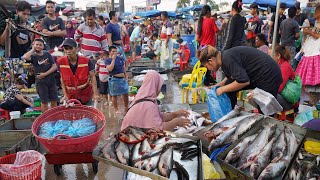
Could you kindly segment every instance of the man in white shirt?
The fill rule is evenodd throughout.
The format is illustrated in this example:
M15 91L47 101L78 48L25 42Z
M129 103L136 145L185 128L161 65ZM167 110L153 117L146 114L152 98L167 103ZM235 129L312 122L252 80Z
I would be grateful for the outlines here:
M130 47L132 55L133 61L136 60L136 47L138 43L137 42L138 38L139 39L141 33L145 27L145 25L143 24L138 25L140 26L135 27L130 37Z
M149 58L155 60L158 55L160 54L161 48L161 42L158 37L158 34L156 33L154 33L151 38L152 38L152 39L154 42L154 47L150 49L150 51L145 55Z

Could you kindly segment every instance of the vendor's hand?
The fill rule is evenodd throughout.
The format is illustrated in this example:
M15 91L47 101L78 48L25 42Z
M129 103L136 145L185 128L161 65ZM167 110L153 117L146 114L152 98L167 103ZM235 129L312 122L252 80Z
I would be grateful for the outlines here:
M115 60L117 56L115 53L112 57L112 60Z
M221 87L216 89L216 94L219 96L223 94L224 93L222 88Z
M67 96L63 96L60 100L60 103L63 104L65 102L63 101L68 101L68 97Z
M177 117L182 116L187 117L189 114L190 113L186 110L181 109L175 112L175 113Z
M253 98L253 91L249 91L247 94L247 99L250 100Z
M41 73L35 77L38 79L42 79L46 77L46 73Z
M172 120L175 122L176 126L182 127L186 128L190 126L191 124L190 120L182 118L176 118Z
M168 43L166 43L166 48L168 48Z

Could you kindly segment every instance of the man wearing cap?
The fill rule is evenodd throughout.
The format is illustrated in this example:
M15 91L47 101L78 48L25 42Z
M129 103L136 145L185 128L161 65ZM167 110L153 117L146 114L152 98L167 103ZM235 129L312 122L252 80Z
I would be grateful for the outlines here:
M130 37L130 47L132 54L133 61L136 60L136 47L138 43L137 41L140 36L141 32L143 32L143 31L145 27L145 25L141 23L139 26L135 27Z
M302 26L304 22L307 18L307 15L306 14L301 12L300 3L301 2L296 2L295 6L297 10L296 17L295 15L294 20L296 20L298 22L299 26Z
M255 39L257 34L261 32L262 21L260 19L258 15L258 6L255 2L250 5L250 13L252 16L248 21L246 24L247 36L246 34L247 45L253 47L255 47Z
M72 99L78 99L82 104L86 104L92 99L92 95L94 100L98 100L99 98L97 88L97 84L94 72L95 66L88 58L77 55L77 44L75 40L68 38L63 42L63 47L65 56L57 60L57 64L58 64L61 75L61 84L65 100Z
M278 25L278 31L280 26L280 25L282 21L286 19L286 16L284 14L286 7L286 3L281 3L280 6L279 14ZM274 29L275 17L275 13L274 13L271 18L269 31L268 34L268 42L271 43ZM281 35L279 34L279 30L276 34L277 34L276 38L276 42L274 43L278 44L280 43L280 39Z

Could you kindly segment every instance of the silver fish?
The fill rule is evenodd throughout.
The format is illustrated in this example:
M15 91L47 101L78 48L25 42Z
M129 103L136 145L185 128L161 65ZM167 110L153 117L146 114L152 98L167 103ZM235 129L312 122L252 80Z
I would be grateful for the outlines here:
M284 130L279 136L276 141L275 144L272 149L272 159L271 157L272 161L270 162L276 162L283 157L284 153L286 149L286 145L285 136Z
M147 139L144 139L142 143L141 144L139 151L140 154L143 154L150 151L151 149L151 147Z
M256 134L249 136L245 138L235 147L230 151L229 152L226 157L225 160L228 163L233 161L240 157L240 156L243 152L249 145L257 136L259 134Z
M146 135L141 131L139 130L134 128L130 128L132 134L135 138L139 140L142 139L143 135Z
M104 147L102 150L103 153L105 157L115 161L117 161L117 155L115 153L115 142L118 141L114 138L112 138Z
M135 144L132 149L131 152L132 152L131 156L131 160L132 164L134 167L138 167L139 165L140 164L136 162L140 160L142 156L139 151L141 145L140 141L139 143Z
M285 134L287 145L287 156L288 154L290 158L293 157L293 156L295 152L298 147L298 144L297 139L294 134L292 130L292 129L288 128L290 127L285 126Z
M252 125L258 121L259 121L264 117L260 115L253 115L255 116L250 116L243 119L237 127L234 134L231 139L231 141L235 141L236 140L244 133L249 129L253 126Z
M285 157L279 160L279 161L274 163L270 163L261 173L258 179L259 180L266 180L273 179L281 174L285 169L289 161L288 162L288 157Z
M118 159L120 163L128 165L126 164L128 164L129 156L129 149L128 145L124 143L121 141L117 141L115 147L116 154Z
M218 124L224 121L235 117L239 115L241 111L239 108L236 108L234 109L227 114L222 117L220 119L219 118L215 124L214 122L214 125Z
M256 157L253 163L251 164L250 169L250 175L255 178L255 179L259 177L260 174L269 163L270 162L270 158L272 150L272 148L276 139L277 138L272 138L268 144L262 149L260 154Z
M159 156L154 156L148 159L149 160L145 168L146 170L147 171L152 172L155 168L156 170L157 165L159 161L160 156L158 155Z
M244 169L251 165L251 164L256 156L258 155L265 145L267 145L269 139L273 134L274 133L276 128L276 124L270 124L266 126L265 126L263 130L260 132L256 138L248 147L243 153L238 164L239 169Z
M236 129L236 127L233 127L227 130L223 133L218 136L217 138L212 140L209 145L208 149L209 151L213 149L215 147L217 147L223 145L224 142L228 140L235 131Z
M236 125L244 119L251 116L255 116L253 115L245 115L243 116L235 117L231 119L226 120L220 123L214 125L212 129L213 130L225 127L229 127L229 128L234 126Z
M169 177L173 167L173 148L171 147L169 148L168 148L165 152L160 155L160 157L158 165L158 169L159 169L161 175L165 177Z

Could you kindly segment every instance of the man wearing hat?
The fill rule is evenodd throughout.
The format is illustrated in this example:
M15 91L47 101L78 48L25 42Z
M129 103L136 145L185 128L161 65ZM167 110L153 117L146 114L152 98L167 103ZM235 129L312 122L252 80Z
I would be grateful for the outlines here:
M97 89L97 84L94 72L95 66L88 58L77 55L77 44L75 40L68 38L63 42L63 47L65 56L57 60L57 63L59 67L61 75L61 84L65 100L72 99L78 99L83 104L87 104L91 100L93 95L94 100L98 100L99 97Z
M302 26L305 20L306 18L307 20L307 16L306 14L301 12L300 3L301 2L296 2L295 6L297 10L296 17L295 15L294 20L296 20L298 22L299 26Z
M286 16L284 14L286 7L286 3L281 3L280 6L279 14L278 25L278 31L280 26L280 25L282 21L286 19ZM271 43L274 29L275 17L275 13L274 13L271 18L269 31L268 34L268 42ZM276 38L276 42L275 43L279 44L280 42L280 37L281 37L279 33L279 31L275 34L277 34Z
M255 2L250 5L250 13L252 16L248 21L246 24L246 29L248 32L246 37L247 43L248 46L255 47L255 39L257 34L261 32L262 21L260 19L258 15L258 6Z

